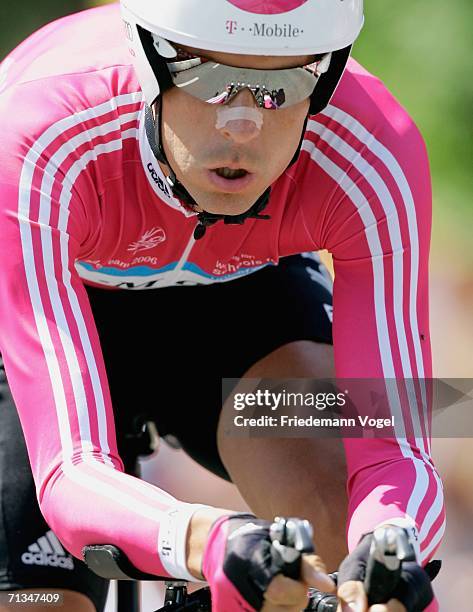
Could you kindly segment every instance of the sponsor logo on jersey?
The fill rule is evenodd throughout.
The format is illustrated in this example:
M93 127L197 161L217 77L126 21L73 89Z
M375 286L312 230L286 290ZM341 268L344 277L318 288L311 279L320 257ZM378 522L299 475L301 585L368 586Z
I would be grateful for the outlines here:
M34 565L56 567L69 570L74 570L74 562L72 556L65 551L55 534L50 529L43 537L38 538L36 542L28 546L28 550L21 555L21 561L26 565Z
M270 258L258 258L252 255L241 253L243 254L232 256L229 260L223 262L218 259L212 272L216 276L220 276L235 273L245 269L261 266L273 263L277 265L277 261Z
M162 228L158 227L154 227L144 233L138 241L133 242L129 245L127 250L130 252L135 253L145 250L151 249L155 247L166 240L166 236L165 232Z
M122 269L127 269L135 265L144 264L149 264L152 266L158 266L158 258L151 256L139 256L134 258L131 262L127 262L117 259L112 259L108 261L108 265L116 267Z
M91 265L96 269L100 269L102 266L102 264L100 260L95 260L87 259L89 260L85 260L85 262Z

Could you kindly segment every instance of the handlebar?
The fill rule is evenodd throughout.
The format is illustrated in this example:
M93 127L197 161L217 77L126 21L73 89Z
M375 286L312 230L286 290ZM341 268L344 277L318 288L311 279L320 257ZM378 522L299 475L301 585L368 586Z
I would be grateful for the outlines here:
M143 572L139 570L132 564L124 553L117 547L113 545L106 544L104 545L91 545L84 547L82 552L85 563L91 570L99 576L108 580L116 580L165 581L170 580L166 577L161 577Z
M404 561L415 561L416 557L413 545L410 541L405 530L397 527L377 528L373 533L364 586L368 597L369 605L386 602L395 589L399 581Z
M336 595L322 592L315 589L309 589L309 603L304 612L337 612L339 601ZM337 586L338 572L330 573L329 576Z
M309 595L309 605L304 612L336 612L338 608L339 603L338 598L334 595L325 593L318 591L311 592L310 590Z
M206 612L211 610L210 588L204 588L187 595L187 582L180 580L173 580L140 571L131 563L123 552L114 545L87 545L83 550L84 561L91 570L105 579L151 581L164 581L166 585L166 593L165 608L166 612ZM364 585L370 605L386 601L395 588L401 572L403 562L415 560L414 549L405 531L397 526L374 530ZM309 522L301 519L276 517L270 529L270 538L286 563L283 573L289 577L299 579L301 554L314 552L312 527ZM304 612L336 612L339 602L335 595L321 592L316 589L309 589L309 605ZM429 576L433 579L440 569L440 562L432 562ZM337 585L337 572L329 575Z

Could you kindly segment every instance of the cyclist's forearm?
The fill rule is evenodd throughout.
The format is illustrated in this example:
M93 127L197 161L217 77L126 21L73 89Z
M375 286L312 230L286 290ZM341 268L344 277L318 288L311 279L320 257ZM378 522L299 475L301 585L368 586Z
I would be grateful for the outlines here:
M395 524L412 525L417 533L420 561L423 565L430 560L440 544L445 527L445 512L442 486L438 474L430 461L409 457L400 456L393 440L347 440L349 480L349 498L348 537L349 549L353 550L364 533L368 533L381 524ZM384 447L384 455L386 460L383 464L361 465L362 444L366 455L370 444ZM358 461L353 453L358 450ZM425 498L428 503L421 503Z
M212 525L219 517L229 515L234 513L234 511L220 508L215 508L207 507L196 511L192 517L187 534L186 553L187 568L192 575L199 579L203 580L202 567L202 560L209 532Z

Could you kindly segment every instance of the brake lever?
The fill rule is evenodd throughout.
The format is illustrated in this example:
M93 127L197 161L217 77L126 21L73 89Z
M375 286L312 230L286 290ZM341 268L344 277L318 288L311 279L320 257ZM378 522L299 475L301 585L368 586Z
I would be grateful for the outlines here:
M313 543L313 528L309 521L302 519L290 517L290 518L276 517L270 528L270 537L275 548L280 554L286 565L284 569L284 575L291 578L298 580L300 576L301 554L305 553L313 553L315 549Z
M395 589L400 579L403 562L416 560L414 547L405 529L395 526L384 526L375 530L373 534L364 582L364 586L370 605L386 602Z

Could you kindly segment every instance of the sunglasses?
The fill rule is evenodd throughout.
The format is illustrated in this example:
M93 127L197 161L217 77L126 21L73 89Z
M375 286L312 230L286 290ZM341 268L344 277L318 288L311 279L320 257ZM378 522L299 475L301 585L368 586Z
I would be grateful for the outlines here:
M215 104L224 104L232 100L240 91L247 89L252 93L257 104L260 108L273 110L287 107L302 102L311 96L322 74L329 69L332 53L315 56L315 62L302 67L270 70L239 68L215 62L199 56L192 55L180 48L176 48L177 57L166 62L174 85L202 101Z

